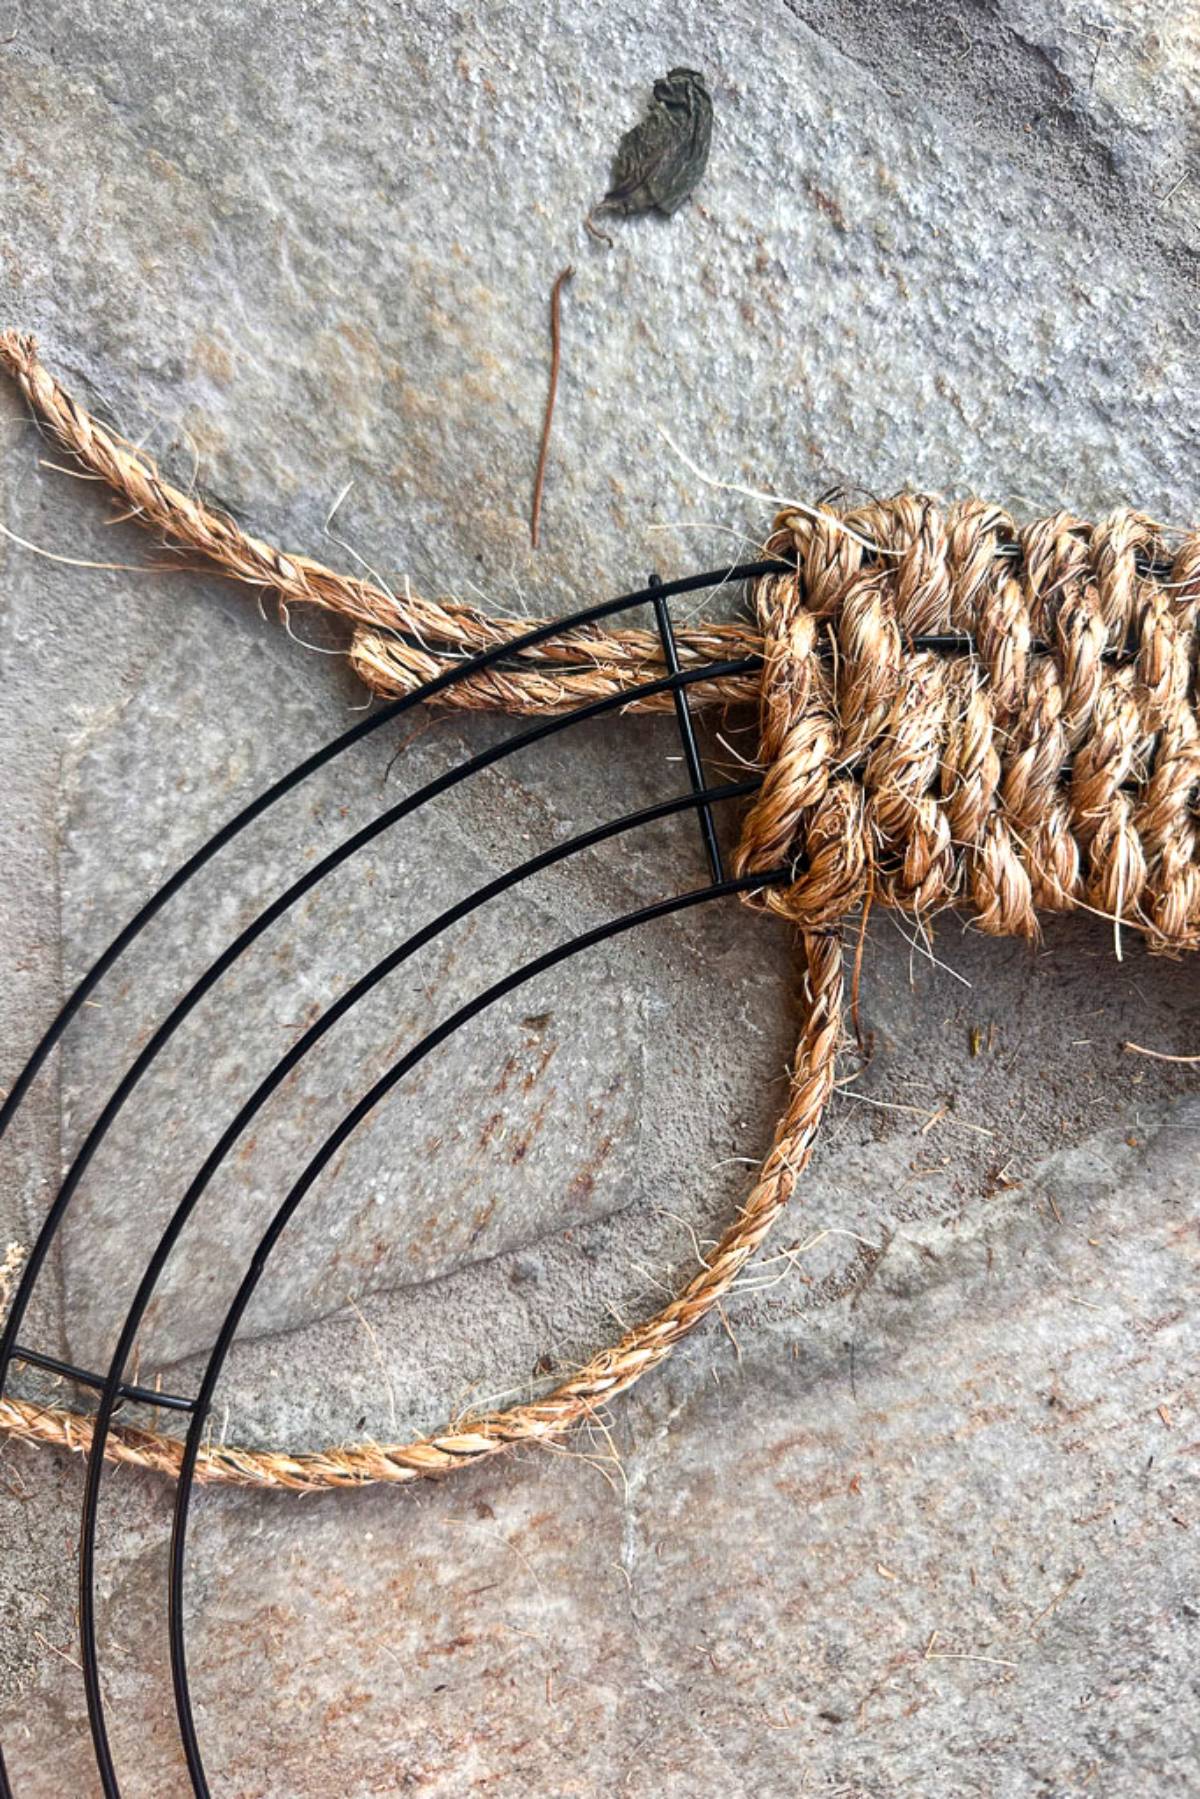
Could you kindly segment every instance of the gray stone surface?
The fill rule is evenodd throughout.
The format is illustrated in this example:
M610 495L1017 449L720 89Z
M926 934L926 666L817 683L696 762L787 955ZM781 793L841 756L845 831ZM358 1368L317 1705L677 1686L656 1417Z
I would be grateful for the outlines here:
M1177 523L1196 514L1197 27L1135 0L937 7L812 0L766 7L171 7L48 3L1 21L0 308L96 408L278 541L508 610L544 612L732 554L769 528L770 503L706 485L660 434L711 475L777 494L912 483L1089 514L1130 499ZM524 1456L428 1490L305 1501L206 1495L197 1507L186 1596L202 1741L219 1793L644 1794L1180 1794L1195 1789L1198 1368L1195 1071L1126 1056L1123 1041L1194 1050L1200 1005L1194 970L1154 963L1084 921L1055 931L1039 955L941 927L935 967L887 919L874 922L863 990L876 1059L838 1098L798 1212L715 1326L566 1452ZM532 1390L651 1306L725 1220L772 1125L793 1019L787 934L730 908L630 937L500 1008L369 1124L285 1238L223 1379L214 1427L232 1439L311 1444L432 1425L462 1403ZM9 1080L67 982L184 852L361 703L328 626L294 617L308 654L236 592L204 577L56 564L0 538L0 1083ZM628 721L565 738L442 801L419 833L405 826L268 937L132 1102L83 1189L27 1330L44 1347L104 1359L151 1235L232 1108L311 1014L416 922L516 858L680 783L670 727ZM701 872L693 835L678 826L557 873L389 986L276 1103L181 1245L140 1350L142 1372L184 1387L284 1178L396 1046L494 967ZM213 869L101 993L0 1157L0 1244L25 1243L128 1050L271 890L380 808L501 728L484 719L371 739ZM74 1463L10 1446L0 1452L0 1730L22 1795L95 1792L72 1640ZM162 1574L170 1495L127 1473L105 1482L100 1623L122 1789L136 1797L184 1792L164 1667ZM676 219L623 223L605 254L580 224L650 78L679 59L708 72L718 118L708 178ZM61 472L8 390L0 392L0 524L33 544L90 562L146 565L154 546ZM575 261L541 552L528 550L526 509L544 393L546 296L562 264Z
M1199 1269L1191 1181L1180 1173L1200 1145L1195 1099L1167 1105L1136 1151L1111 1132L1047 1161L1032 1192L907 1230L878 1265L871 1286L797 1314L735 1301L728 1338L696 1343L613 1419L612 1437L576 1442L574 1456L533 1454L421 1493L333 1496L298 1506L229 1495L202 1499L194 1528L192 1673L204 1738L230 1793L306 1796L338 1791L789 1795L813 1780L852 1794L1191 1793L1200 1741L1193 1698L1200 1611L1189 1549L1195 1494L1193 1294ZM147 1791L175 1791L178 1776L162 1668L145 1648L160 1611L166 1496L149 1481L131 1480L109 1525L103 1604L117 1757ZM84 1787L87 1762L70 1668L48 1659L15 1757L32 1793L64 1791L42 1772L51 1765Z

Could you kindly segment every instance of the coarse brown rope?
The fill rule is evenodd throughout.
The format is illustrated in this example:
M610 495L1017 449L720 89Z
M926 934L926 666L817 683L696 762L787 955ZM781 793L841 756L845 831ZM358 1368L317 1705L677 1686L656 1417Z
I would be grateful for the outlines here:
M751 1194L709 1259L677 1298L542 1399L461 1420L433 1436L402 1445L361 1444L304 1454L211 1446L199 1458L198 1480L301 1490L409 1480L450 1470L517 1443L553 1440L657 1365L720 1301L755 1254L806 1166L832 1087L843 1022L842 922L869 898L926 922L942 906L961 907L989 934L1035 937L1040 913L1089 908L1166 954L1200 946L1200 739L1196 686L1200 664L1200 532L1172 538L1141 515L1123 510L1092 526L1063 513L1021 528L1002 509L971 499L946 508L927 496L903 495L849 511L783 512L770 548L795 559L797 571L757 583L758 628L696 625L679 637L687 662L761 651L761 789L747 815L735 863L740 874L792 866L792 882L761 889L749 902L799 924L805 964L803 1022L785 1112ZM355 621L354 662L373 690L390 697L418 686L457 658L518 636L532 621L502 620L458 604L398 597L247 537L234 522L164 482L146 456L93 422L39 365L31 339L0 334L0 357L53 434L169 544L202 554L229 575L293 602L328 606ZM459 702L519 712L558 711L663 673L660 645L651 633L604 628L564 632L515 671L486 671ZM85 1451L93 1429L88 1416L11 1399L0 1401L0 1431ZM110 1459L177 1474L183 1445L168 1434L115 1425L104 1448ZM745 699L746 682L709 683L708 698ZM914 638L951 637L949 650L915 649Z
M798 572L760 581L756 600L764 636L762 787L751 808L736 863L739 874L765 870L791 859L797 878L749 899L810 929L843 920L872 891L878 902L922 918L949 904L967 908L984 933L1034 938L1040 914L1087 908L1146 937L1153 951L1175 953L1200 945L1200 866L1198 862L1200 533L1188 534L1173 549L1148 519L1126 510L1093 527L1061 515L1019 529L1003 511L972 499L947 508L924 496L904 495L847 514L844 521L887 551L874 557L824 519L785 513L771 548L795 554ZM913 638L961 633L970 649L951 654L911 648Z
M128 514L155 532L163 543L201 556L230 578L275 596L282 608L309 605L337 613L353 623L350 662L373 693L390 699L415 690L466 657L519 637L542 622L534 618L502 618L452 599L429 601L405 591L403 598L363 578L340 574L307 557L284 552L243 532L232 518L167 482L146 453L100 424L72 399L39 361L33 337L10 330L0 333L0 365L17 383L34 412L65 450L118 494ZM448 706L523 714L559 712L666 674L658 633L600 623L569 631L520 655L518 669L488 669L457 683L442 696ZM742 626L679 626L675 634L683 667L736 658L757 647ZM705 683L691 691L724 700L754 701L757 682L743 677ZM632 703L650 710L671 711L675 700L670 692Z

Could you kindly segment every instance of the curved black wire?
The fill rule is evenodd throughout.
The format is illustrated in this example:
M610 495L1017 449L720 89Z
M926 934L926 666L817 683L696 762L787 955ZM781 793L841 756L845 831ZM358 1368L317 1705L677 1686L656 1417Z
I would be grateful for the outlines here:
M634 700L745 672L750 663L744 658L729 662L707 664L614 693L563 714L552 715L444 772L361 828L318 862L253 920L206 969L149 1038L109 1098L69 1168L48 1217L52 1236L98 1147L143 1076L196 1005L259 936L323 878L390 827L432 799L523 748L584 722L628 706ZM103 1717L103 1702L95 1651L91 1591L81 1586L81 1631L86 1621L88 1638L81 1637L84 1678L98 1766L107 1793L118 1793Z
M126 924L76 986L38 1042L0 1106L0 1140L5 1135L33 1080L70 1022L104 976L159 911L189 879L263 813L346 750L416 705L426 703L465 677L513 659L518 667L521 654L556 636L654 600L785 571L794 566L781 558L767 558L646 587L546 623L462 661L413 692L392 700L301 762L249 803L213 835L160 886Z
M124 1390L123 1373L140 1325L171 1252L208 1185L264 1104L329 1030L396 969L446 931L494 899L542 871L607 840L677 814L748 795L761 784L756 778L674 797L579 834L536 855L451 905L387 954L340 996L268 1072L225 1128L183 1196L154 1249L129 1308L101 1390L89 1454L81 1523L79 1566L79 1628L85 1684L90 1708L95 1707L93 1730L102 1778L106 1769L115 1781L104 1721L96 1636L95 1601L95 1542L105 1447L116 1405ZM195 1401L187 1401L182 1409L193 1410Z
M33 1050L0 1106L0 1135L2 1139L47 1058L97 985L159 912L202 867L267 810L351 746L418 705L427 703L455 684L489 668L510 664L519 668L522 654L561 634L633 608L684 593L757 577L791 567L785 560L771 557L664 583L657 582L537 626L518 637L465 658L417 690L392 701L301 762L242 809L185 861L145 902L78 983ZM27 1258L0 1336L0 1397L18 1349L17 1334L74 1188L64 1184L42 1225ZM755 666L756 658L687 672L686 681L712 679ZM0 1745L0 1799L12 1799L12 1789ZM263 930L281 914L270 906L255 924ZM289 905L312 883L304 881L282 896ZM76 1185L100 1138L96 1136L76 1175ZM229 963L219 959L205 988L219 977ZM362 844L356 840L337 856L342 861ZM105 1793L117 1793L114 1774L105 1780ZM328 872L336 863L326 858L321 871ZM528 742L545 733L538 729L527 735ZM194 990L188 997L194 1005L202 995ZM668 691L680 678L674 675L664 686ZM613 696L626 704L630 695ZM46 1360L31 1352L30 1361Z
M133 1338L122 1331L125 1355L118 1349L105 1379L41 1353L22 1349L15 1339L54 1236L88 1162L134 1085L185 1015L248 945L318 880L380 832L445 786L437 781L349 840L266 910L192 988L153 1041L153 1052L132 1065L84 1144L44 1222L28 1259L0 1336L0 1395L13 1359L17 1357L102 1389L98 1443L101 1449L116 1405L123 1397L171 1406L182 1411L195 1408L188 1440L187 1478L181 1478L172 1548L172 1653L181 1722L193 1777L204 1775L191 1755L198 1755L187 1692L179 1602L181 1597L183 1541L186 1530L188 1488L206 1404L123 1384L119 1378ZM459 662L415 692L387 704L306 759L253 800L192 855L149 898L83 977L39 1041L0 1107L0 1139L4 1135L43 1064L92 991L157 914L203 866L268 809L351 746L416 705L426 703L457 682L490 667L521 666L521 654L562 633L645 603L654 604L662 621L662 602L673 595L786 570L794 566L785 559L772 557L663 584L654 581L644 589L588 607L567 618L549 621L514 639ZM467 1018L527 979L571 954L648 919L783 876L783 871L746 882L716 882L710 887L641 910L559 948L496 985L420 1043L384 1080L390 1084ZM328 1140L274 1219L236 1301L205 1373L209 1398L239 1318L280 1232L305 1192L327 1159ZM676 810L698 807L740 791L748 791L754 783L702 791L697 787L693 768L693 795L585 834L553 855L571 854L593 842ZM755 666L757 659L751 658L678 674L678 664L668 662L674 679L649 685L641 692L675 691L687 746L686 711L680 700L689 681L711 680ZM234 1138L253 1114L245 1106L219 1142L182 1204L194 1204ZM330 1027L367 988L360 982L322 1018L297 1048L302 1055ZM966 649L971 641L955 631L912 639L913 649ZM334 1134L339 1144L351 1131L386 1089L378 1083ZM481 904L491 888L500 891L547 863L535 857L531 863L491 884L464 905ZM278 1069L294 1067L296 1058L285 1057L247 1103L256 1110L283 1077ZM152 1287L175 1237L163 1238L144 1280ZM0 1749L0 1796L9 1799L12 1791ZM608 701L566 716L569 723L607 709ZM417 946L410 943L383 960L392 966ZM550 731L537 726L519 741L532 742ZM453 775L458 778L487 763L486 755ZM89 1571L94 1550L94 1497L92 1503L92 1535L88 1544ZM372 984L386 972L382 963L363 980ZM105 1792L117 1793L110 1762ZM1019 545L1001 545L999 554L1019 555ZM611 701L619 707L637 695L628 691ZM1130 653L1127 645L1124 651L1105 649L1106 660ZM443 929L452 920L446 913L435 925ZM1158 578L1164 571L1156 566L1147 570ZM169 1230L183 1222L178 1211ZM98 1448L93 1461L103 1461ZM92 1471L89 1465L89 1491L92 1486ZM565 721L555 719L550 730Z
M632 700L745 672L755 664L751 657L708 664L608 695L571 712L552 715L513 737L493 745L426 784L372 820L321 859L270 904L212 962L159 1025L121 1078L73 1159L45 1221L14 1301L0 1346L0 1394L9 1361L15 1353L15 1338L36 1273L29 1273L36 1255L38 1267L93 1157L127 1101L151 1065L203 997L258 938L328 874L420 806L519 749L552 736L573 725L627 707Z
M387 1070L355 1104L320 1146L277 1210L262 1237L216 1338L195 1402L178 1477L170 1553L169 1621L172 1673L181 1739L195 1795L210 1799L195 1727L187 1672L183 1617L183 1569L191 1492L203 1432L215 1387L242 1315L287 1224L324 1169L371 1111L412 1069L458 1029L521 986L573 956L636 927L712 900L758 889L790 876L787 869L722 881L648 905L589 930L523 964L454 1011Z

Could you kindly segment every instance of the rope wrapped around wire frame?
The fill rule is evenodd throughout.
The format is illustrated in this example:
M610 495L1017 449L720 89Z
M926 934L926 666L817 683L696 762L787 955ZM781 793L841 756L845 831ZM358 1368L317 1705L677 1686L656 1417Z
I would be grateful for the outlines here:
M753 623L692 626L677 633L681 666L757 655L762 673L696 682L693 697L711 702L758 700L763 784L746 812L734 867L740 877L786 867L791 877L748 893L747 902L798 925L804 965L802 1022L785 1110L749 1196L713 1252L676 1298L545 1396L509 1409L467 1417L417 1441L300 1452L208 1446L200 1451L195 1479L300 1491L443 1474L514 1444L553 1440L655 1368L729 1291L794 1193L832 1092L844 1024L843 925L874 902L928 922L941 907L959 907L987 934L1036 938L1042 914L1086 909L1145 939L1152 953L1178 954L1200 946L1200 532L1170 533L1128 509L1092 525L1062 513L1020 527L1003 509L973 498L947 506L928 496L905 494L849 510L787 508L767 548L782 568L755 583ZM377 695L411 694L467 655L516 641L532 621L497 618L462 603L401 597L250 537L230 518L165 482L148 456L90 418L41 365L30 337L0 333L0 360L59 444L108 485L159 539L290 605L317 604L352 620L354 666ZM600 624L564 631L444 690L446 703L527 714L557 713L661 677L666 671L658 635ZM87 1414L0 1398L0 1431L85 1452L93 1430ZM184 1446L174 1435L114 1423L104 1442L105 1458L177 1475ZM643 703L668 708L675 697L665 690Z

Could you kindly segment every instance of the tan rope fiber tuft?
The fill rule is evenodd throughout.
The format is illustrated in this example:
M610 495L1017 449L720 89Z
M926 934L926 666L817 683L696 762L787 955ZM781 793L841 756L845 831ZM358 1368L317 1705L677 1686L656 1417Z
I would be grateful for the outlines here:
M401 1445L359 1444L310 1454L214 1447L201 1453L199 1480L302 1490L411 1479L447 1471L517 1443L547 1441L590 1415L656 1365L710 1312L753 1258L807 1163L832 1087L843 1026L842 922L869 898L920 919L953 904L990 934L1035 937L1040 914L1086 907L1169 954L1200 947L1200 723L1200 533L1169 535L1131 510L1092 526L1063 513L1020 528L1002 509L973 499L946 507L926 496L906 495L847 511L783 512L770 548L796 561L796 571L757 583L757 627L696 625L678 634L685 663L762 652L762 682L719 681L691 691L713 701L760 697L763 786L746 816L736 867L745 874L792 865L791 883L763 889L748 902L799 924L804 961L803 1023L785 1112L750 1196L708 1261L674 1301L541 1400L465 1419L428 1438ZM533 621L499 619L457 603L403 598L247 537L232 520L165 483L147 457L91 420L41 367L31 338L0 333L0 358L53 434L170 545L203 555L231 577L295 603L324 605L354 621L354 665L377 694L408 693L465 655L517 637ZM441 697L447 702L524 713L562 710L664 673L657 636L602 626L563 633L524 658L518 671L489 671ZM86 1452L93 1428L88 1416L8 1398L0 1402L0 1432ZM114 1425L105 1456L171 1475L179 1471L183 1445L165 1433ZM949 637L945 648L915 649L914 638Z

